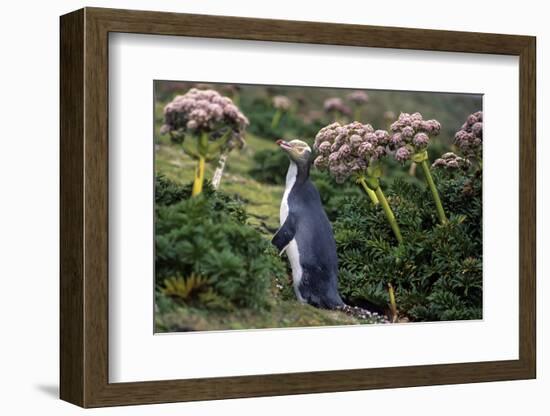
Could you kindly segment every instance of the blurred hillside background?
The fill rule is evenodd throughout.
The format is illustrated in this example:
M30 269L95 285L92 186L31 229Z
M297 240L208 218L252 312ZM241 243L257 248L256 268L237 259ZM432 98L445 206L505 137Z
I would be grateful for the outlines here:
M354 121L357 115L360 122L370 124L376 129L388 130L391 123L403 112L409 113L420 112L425 119L437 119L441 124L441 134L433 138L428 150L431 161L448 151L455 151L454 136L469 114L482 109L482 96L471 94L374 90L361 90L368 95L368 103L356 105L347 97L356 90L350 89L254 85L168 81L159 81L154 82L155 104L155 114L156 172L180 183L189 183L193 178L195 162L183 153L179 145L171 143L169 137L160 134L160 129L164 121L163 109L175 96L184 94L191 88L212 89L232 99L250 121L245 137L246 145L243 150L232 152L228 159L220 190L240 195L247 203L254 223L262 226L263 232L272 233L279 227L279 207L288 161L285 154L279 150L275 143L277 139L300 139L312 144L316 134L323 127L335 121L343 123ZM419 184L422 180L420 173L410 174L394 161L389 160L383 177L390 181L397 176ZM277 126L273 126L272 122L277 110L272 103L275 96L289 97L290 105L289 111L284 111ZM340 98L347 112L325 111L324 106L326 99ZM216 165L214 160L207 168L207 178L211 178Z
M295 138L312 139L320 128L334 121L334 116L324 111L324 100L339 96L352 111L351 115L339 118L353 122L353 105L347 98L348 94L358 90L351 89L279 86L247 85L243 84L201 83L170 81L155 81L155 92L157 123L162 123L162 107L177 95L186 93L190 88L213 89L233 99L250 121L249 133L272 138L285 134ZM469 114L482 109L482 95L453 93L377 90L362 89L368 96L368 102L361 107L361 122L371 124L374 128L388 129L390 121L384 116L387 112L392 112L396 119L400 112L412 113L420 111L425 119L437 119L442 125L440 140L451 146L455 134ZM287 96L291 102L291 110L283 124L272 130L269 124L275 111L271 102L274 96Z

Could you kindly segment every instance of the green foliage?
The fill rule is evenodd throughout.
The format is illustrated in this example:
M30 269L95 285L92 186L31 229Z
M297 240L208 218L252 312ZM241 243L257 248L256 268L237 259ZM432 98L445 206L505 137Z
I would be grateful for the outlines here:
M269 98L257 97L249 103L243 100L242 106L243 110L249 118L250 122L249 132L258 136L273 140L284 137L303 138L311 138L327 123L323 120L305 121L303 117L295 113L291 110L284 113L276 126L272 126L272 121L276 111L273 107Z
M401 314L416 321L479 319L482 313L482 229L481 177L479 172L465 174L436 171L434 175L445 208L449 216L449 224L439 225L432 199L426 186L395 179L390 186L384 185L391 206L400 225L404 241L398 246L380 208L371 204L368 198L347 198L341 207L334 228L338 249L340 273L340 291L348 303L374 305L380 309L386 309L389 301L387 284L392 283L396 291L397 306Z
M192 273L187 279L180 277L173 277L165 280L165 286L161 292L166 295L180 298L184 300L190 299L192 294L202 291L209 283L207 278Z
M229 195L222 192L216 192L209 182L205 182L203 190L204 197L208 200L211 205L213 210L217 212L223 211L230 215L237 223L245 224L247 219L247 213L243 202L238 197ZM156 207L172 205L183 200L191 198L192 184L183 185L179 185L162 175L155 175L155 199Z
M359 186L351 182L347 182L344 184L339 184L326 172L322 172L313 168L310 174L311 179L318 190L320 195L322 204L328 217L332 221L336 219L343 203L350 198L354 197L359 198L363 196L363 194Z
M193 273L186 278L180 276L176 277L172 277L164 280L164 286L160 293L177 302L198 307L205 307L215 309L229 310L233 307L226 299L216 293L213 288L209 279Z
M269 149L265 149L257 152L253 155L254 165L249 171L250 176L259 181L264 183L280 185L285 183L286 174L289 164L289 160L286 153L278 149L274 150Z
M257 231L246 223L246 213L241 202L222 193L212 191L208 185L200 196L189 198L190 186L181 187L162 177L156 177L156 188L155 255L157 298L167 296L176 302L197 307L230 310L237 308L263 309L270 306L270 291L275 279L286 276L284 266L266 239ZM162 300L161 306L169 309L169 302Z
M171 205L182 200L187 199L191 196L192 184L181 186L161 175L155 175L155 205ZM204 193L207 193L210 188L207 186Z
M272 125L272 120L276 110L272 107L267 99L257 98L253 100L251 107L254 111L245 112L249 118L250 124L249 131L253 134L270 139L280 137L284 134L287 124L288 114L284 114L281 118L277 126L273 128Z

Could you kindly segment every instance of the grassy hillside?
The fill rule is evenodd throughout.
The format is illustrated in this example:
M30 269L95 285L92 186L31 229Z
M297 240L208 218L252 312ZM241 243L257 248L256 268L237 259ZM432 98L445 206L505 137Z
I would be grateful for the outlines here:
M240 199L246 203L248 212L251 218L249 222L266 234L271 234L279 228L279 206L284 189L282 185L271 185L258 182L247 173L253 167L253 156L255 152L266 149L279 149L273 141L260 139L248 133L246 137L247 146L243 149L233 151L229 156L223 178L219 189L231 195L238 195ZM196 162L182 151L180 146L172 144L167 137L162 137L157 142L155 162L155 171L180 184L192 183ZM206 177L211 178L215 169L217 161L207 164Z

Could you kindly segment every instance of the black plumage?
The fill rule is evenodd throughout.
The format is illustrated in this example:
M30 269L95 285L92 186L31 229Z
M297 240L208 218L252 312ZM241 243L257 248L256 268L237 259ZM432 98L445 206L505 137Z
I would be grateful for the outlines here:
M338 261L336 251L336 246L331 225L323 208L319 194L309 177L311 151L307 143L295 140L288 143L281 141L277 143L289 154L290 162L289 173L287 177L287 188L282 202L281 217L282 225L271 241L281 252L286 251L292 266L295 293L299 299L314 306L322 308L335 309L344 305L338 291Z

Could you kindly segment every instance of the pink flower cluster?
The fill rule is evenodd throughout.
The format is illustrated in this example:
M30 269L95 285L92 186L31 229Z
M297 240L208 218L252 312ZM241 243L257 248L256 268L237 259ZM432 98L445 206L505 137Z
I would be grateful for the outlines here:
M169 103L164 107L164 124L161 129L161 133L176 132L215 132L230 127L234 133L241 134L250 122L234 104L230 98L222 96L216 90L200 90L192 87L186 94L177 96Z
M439 134L441 127L440 123L436 120L424 120L421 114L417 112L412 114L406 113L401 113L398 118L391 126L392 135L390 139L390 143L391 147L394 151L394 156L397 161L404 162L409 159L414 154L425 150L429 144L430 136L435 136Z
M480 157L481 155L483 130L483 115L481 110L477 112L469 115L466 121L455 135L455 143L466 157Z
M274 108L278 110L287 111L289 110L291 106L291 102L289 98L285 96L279 95L272 97L272 104Z
M439 167L453 170L456 169L463 169L465 170L469 168L471 164L470 161L455 154L456 153L450 152L443 154L440 158L436 159L432 165L434 167Z
M346 105L344 103L341 98L335 97L331 98L329 98L324 101L324 110L328 113L337 112L343 115L350 115L351 113L351 109Z
M304 122L307 123L314 123L320 121L324 119L324 115L322 111L316 110L309 110L303 117Z
M343 126L338 123L333 123L321 129L315 137L314 149L319 153L313 164L321 170L328 170L338 183L342 183L351 175L365 171L369 164L381 158L387 154L387 146L390 138L388 132L384 130L374 130L371 125L354 122Z
M350 93L347 95L347 99L357 105L360 105L368 103L369 99L369 97L367 93L363 91L354 91Z
M384 118L387 122L390 121L394 120L396 116L394 112L390 110L386 111L385 111L383 115Z

